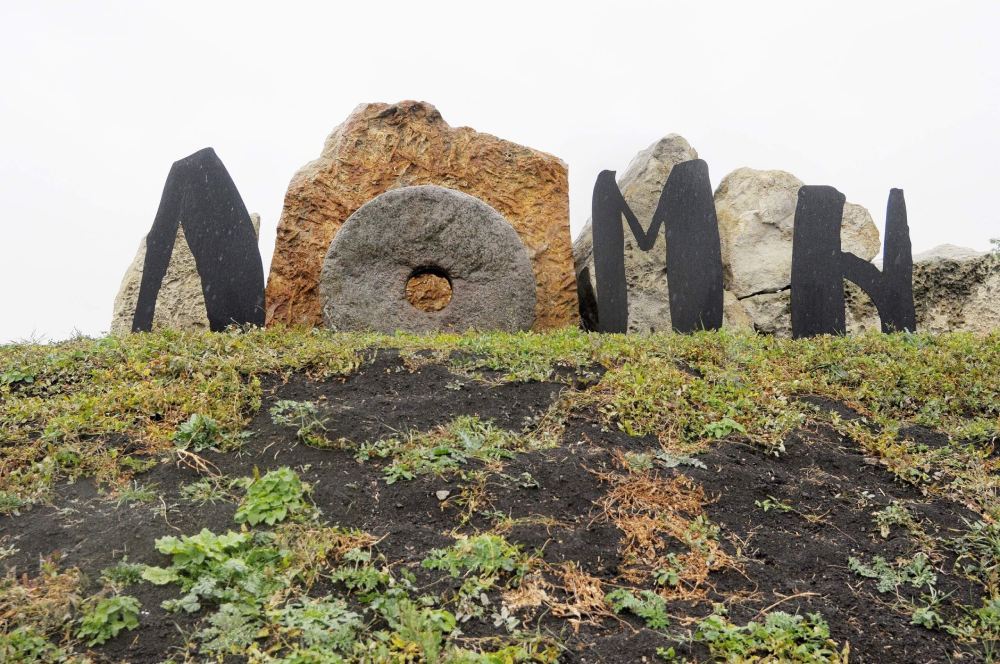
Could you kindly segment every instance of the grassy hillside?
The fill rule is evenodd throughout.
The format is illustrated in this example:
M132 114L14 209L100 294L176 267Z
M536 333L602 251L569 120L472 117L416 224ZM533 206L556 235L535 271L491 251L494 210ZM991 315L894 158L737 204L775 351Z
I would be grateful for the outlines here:
M795 341L720 333L623 337L568 331L544 335L380 336L276 329L239 334L158 334L0 348L0 661L47 661L468 662L798 661L991 661L1000 639L1000 498L1000 337L889 335Z

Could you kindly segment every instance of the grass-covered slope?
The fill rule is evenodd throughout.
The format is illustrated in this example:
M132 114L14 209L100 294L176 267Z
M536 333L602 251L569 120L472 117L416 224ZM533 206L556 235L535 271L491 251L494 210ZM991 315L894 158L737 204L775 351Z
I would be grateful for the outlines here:
M549 335L370 336L278 329L240 334L158 334L0 348L0 661L525 662L746 661L990 661L1000 640L1000 498L1000 452L1000 337L893 335L794 341L719 333L622 337L568 331Z

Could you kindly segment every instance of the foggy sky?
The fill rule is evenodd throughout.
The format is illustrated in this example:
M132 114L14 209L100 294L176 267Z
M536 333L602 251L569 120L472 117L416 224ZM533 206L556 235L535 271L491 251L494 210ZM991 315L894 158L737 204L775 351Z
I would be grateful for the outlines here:
M681 133L708 163L714 185L737 166L788 170L809 184L830 184L869 209L881 231L890 187L905 189L914 253L946 242L986 250L1000 231L995 192L1000 148L1000 2L473 2L96 2L2 1L0 15L0 343L30 337L50 340L107 331L119 283L153 217L170 163L208 145L214 147L235 179L249 210L262 214L261 251L267 270L285 189L294 171L318 155L328 133L360 102L418 99L433 103L452 126L467 126L555 154L570 165L571 224L575 236L588 218L592 186L600 169L624 170L633 154L669 132Z

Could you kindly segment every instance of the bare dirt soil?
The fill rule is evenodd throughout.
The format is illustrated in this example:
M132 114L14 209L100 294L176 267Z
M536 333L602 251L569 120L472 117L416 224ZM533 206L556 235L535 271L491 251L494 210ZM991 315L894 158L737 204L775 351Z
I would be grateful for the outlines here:
M460 415L473 415L515 432L546 411L567 385L553 382L491 384L452 374L440 364L409 369L396 353L385 351L348 378L319 383L297 374L287 381L265 380L265 401L248 428L252 434L238 452L203 454L223 475L241 476L289 465L312 487L311 500L329 522L366 531L380 539L375 548L395 567L413 569L420 583L442 584L418 565L431 549L449 545L455 532L474 533L493 528L506 516L504 536L554 567L570 562L609 589L623 584L623 534L601 507L622 454L657 451L655 438L631 438L586 409L571 412L557 447L523 453L482 475L424 476L387 485L382 470L387 461L356 461L354 445L409 431L427 431ZM848 568L849 557L898 559L920 548L911 531L893 526L885 537L873 521L873 513L896 502L907 505L928 535L942 538L975 517L963 506L922 495L863 454L855 443L824 426L811 425L795 431L778 457L735 436L719 441L694 464L652 471L666 479L685 473L705 493L707 518L718 527L721 547L737 564L711 572L700 596L669 602L673 630L653 631L632 614L567 620L536 605L517 613L525 625L558 639L565 647L561 662L655 662L657 648L674 647L678 656L708 662L707 647L675 638L680 630L712 612L713 602L725 602L731 621L740 625L775 609L791 613L820 612L830 625L832 640L850 646L851 661L888 663L977 661L982 657L942 632L918 626L890 604L921 598L904 586L890 599ZM60 485L53 503L0 519L0 532L17 551L0 562L4 572L35 575L41 559L57 559L62 567L78 566L95 585L101 570L125 558L130 562L163 566L166 558L155 550L153 541L167 534L194 534L204 527L219 533L233 527L234 501L196 503L182 498L180 487L199 478L198 471L166 460L140 476L143 485L156 487L158 498L147 502L119 502L99 492L90 479ZM159 662L184 645L204 615L167 613L159 603L177 595L176 588L142 583L128 589L144 607L139 627L92 650L104 661ZM327 438L351 441L345 449L322 449L300 444L293 429L272 423L268 408L279 399L317 402L329 418ZM950 572L953 560L936 561L937 589L965 606L980 604L978 589ZM472 621L462 628L469 637L504 633L490 621ZM937 433L928 430L908 432L929 446L937 443ZM815 406L853 415L838 403L816 400ZM321 580L314 593L338 592L335 584ZM478 501L473 511L465 499L475 490ZM548 590L555 597L566 591L554 585Z

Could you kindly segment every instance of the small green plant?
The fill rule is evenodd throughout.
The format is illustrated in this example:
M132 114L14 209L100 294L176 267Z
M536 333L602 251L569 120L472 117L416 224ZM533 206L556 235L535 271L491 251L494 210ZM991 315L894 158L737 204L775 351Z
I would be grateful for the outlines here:
M85 640L88 646L93 646L102 644L118 635L123 630L133 630L140 624L138 619L141 606L136 598L125 595L120 595L102 599L85 609L81 618L79 627L76 633L77 637Z
M233 497L229 490L234 481L211 476L207 476L195 481L181 485L179 491L181 497L185 500L201 505L208 503L213 504L220 501L231 500Z
M326 429L327 418L321 417L318 407L313 402L288 400L278 400L269 411L273 422L278 425L293 426L297 428L296 435L301 441L307 444L320 447L326 446L327 442L323 433Z
M425 603L418 603L402 593L387 593L372 605L387 623L392 633L389 639L389 649L399 654L410 653L411 661L441 662L445 636L454 631L457 625L456 617L448 610L432 608ZM407 661L398 657L389 657L375 661Z
M687 466L702 469L707 469L706 464L700 460L694 457L685 455L674 454L665 450L660 450L655 455L656 461L662 466L666 468L674 468L680 466Z
M794 507L790 504L782 501L772 496L768 496L765 500L754 500L756 506L760 508L766 513L773 510L785 513L794 511Z
M208 625L196 633L197 638L202 641L202 649L208 653L229 654L237 655L244 652L259 638L263 636L262 631L263 623L259 608L253 605L240 602L231 602L220 605L219 610L210 615L207 620Z
M393 462L382 471L386 482L392 484L400 480L409 480L421 474L443 475L458 469L472 459L484 462L491 462L512 457L514 452L523 448L524 443L516 434L474 417L461 416L444 426L429 432L411 434L404 438L391 438L359 446L356 458L363 462L373 458L392 458Z
M0 515L5 514L12 514L17 517L21 508L26 506L29 502L22 499L15 493L7 491L0 491Z
M624 456L625 464L629 471L639 473L646 472L653 469L653 458L649 453L626 452Z
M605 595L605 602L617 613L628 611L645 621L647 626L651 629L664 629L669 626L670 621L666 611L666 603L664 599L652 591L642 589L638 596L629 590L620 588Z
M716 421L705 424L702 430L702 434L710 438L717 439L725 438L735 432L746 434L746 428L738 422L727 416Z
M894 592L900 585L907 584L915 588L926 586L933 588L937 581L937 577L927 555L921 552L916 554L911 561L899 561L895 565L888 563L882 556L875 556L870 564L866 564L856 557L850 557L848 561L849 569L856 574L863 577L877 580L877 588L880 593Z
M874 520L879 530L880 535L883 539L888 537L893 526L900 526L909 531L913 531L918 528L917 524L913 517L904 505L895 501L888 506L874 513Z
M123 588L138 583L142 580L142 574L146 566L138 563L129 563L126 558L114 565L106 568L102 571L101 578L108 584L117 589Z
M658 586L676 587L680 584L681 574L684 570L684 565L678 557L676 553L668 553L665 558L669 566L655 570L653 575L654 581Z
M29 626L15 628L12 632L0 632L0 662L7 662L28 664L58 662L64 662L67 658L66 653L46 639L44 635Z
M199 452L220 446L223 441L223 436L219 424L215 419L198 413L193 413L188 420L179 425L173 437L174 443L179 449Z
M171 565L167 568L148 566L144 570L141 578L157 585L178 584L185 595L177 599L164 601L163 607L170 611L197 612L205 599L221 603L232 602L256 603L280 587L281 581L273 572L286 555L271 545L272 535L264 533L257 534L228 532L219 536L204 528L198 535L179 537L169 536L158 539L155 544L158 551L171 557Z
M509 543L504 537L488 533L470 537L460 536L459 540L449 548L432 550L422 562L422 566L428 569L442 570L457 578L467 572L483 577L493 577L501 573L509 573L519 577L524 575L528 569L528 557L522 553L517 545Z
M372 563L372 556L370 552L360 549L352 549L343 556L345 563L335 570L330 576L331 580L342 583L351 592L357 592L361 597L362 601L368 601L377 594L377 589L387 587L393 580L387 569L378 569Z
M848 651L838 651L837 644L830 639L829 627L820 614L812 612L806 616L794 615L779 611L769 613L762 622L752 621L743 626L734 625L726 618L724 609L717 605L716 611L698 624L693 636L694 641L707 645L715 661L738 662L788 662L846 664Z
M133 480L131 484L119 490L117 493L116 507L120 507L124 504L129 504L137 502L150 502L156 500L159 495L155 489L155 485L147 486L141 485L137 482Z
M143 473L149 471L157 465L158 461L154 458L148 458L144 459L132 456L127 456L120 459L120 464L127 469L136 473Z
M290 637L299 638L306 647L333 650L346 654L350 652L357 633L363 626L362 618L356 613L349 610L345 601L328 597L318 599L306 598L288 603L282 608L272 612L271 618L277 622Z
M254 480L248 487L245 498L235 513L236 523L246 523L253 526L263 523L273 525L285 519L288 515L303 511L307 506L303 499L305 488L295 472L287 467L282 467Z
M930 629L934 629L940 627L943 621L935 609L931 606L922 606L915 609L911 616L911 624L921 626Z
M1000 523L994 522L977 521L967 525L968 529L961 535L947 542L947 546L957 554L955 565L967 575L979 581L994 596L1000 592Z

